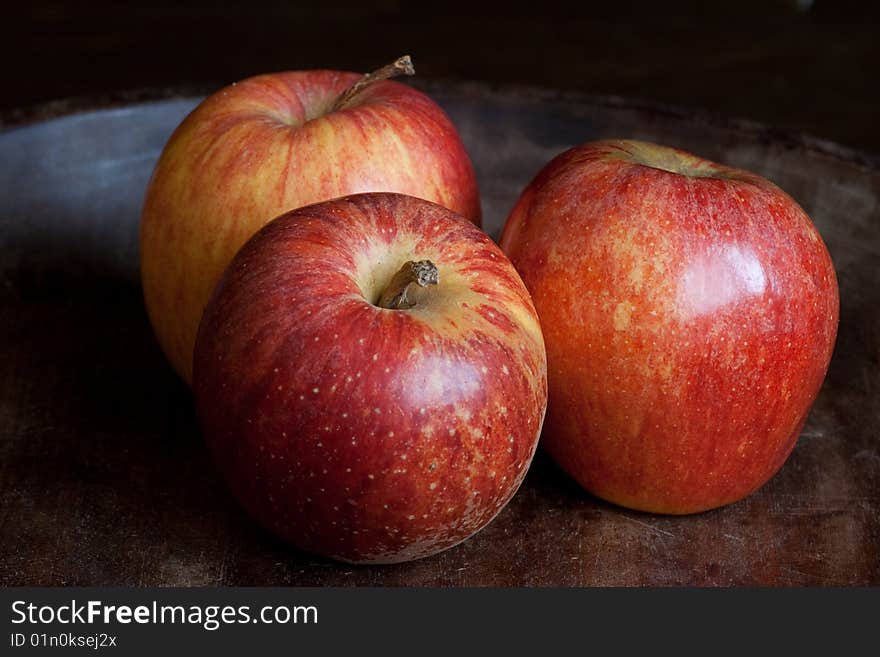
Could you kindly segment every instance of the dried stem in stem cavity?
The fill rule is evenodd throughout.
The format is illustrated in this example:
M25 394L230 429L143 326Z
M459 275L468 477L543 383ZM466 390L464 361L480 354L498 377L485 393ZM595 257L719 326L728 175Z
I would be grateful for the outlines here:
M342 93L337 98L330 109L330 112L344 109L349 102L359 93L364 89L373 83L400 75L405 75L410 76L415 75L415 70L409 55L404 55L393 62L371 73L365 75Z
M395 310L413 308L416 304L412 297L413 286L425 288L430 285L437 285L439 281L439 275L437 267L429 260L407 261L395 275L382 293L377 303L379 307Z

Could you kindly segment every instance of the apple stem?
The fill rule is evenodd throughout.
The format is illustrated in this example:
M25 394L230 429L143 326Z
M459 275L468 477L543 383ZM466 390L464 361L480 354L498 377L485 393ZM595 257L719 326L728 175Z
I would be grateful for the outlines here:
M331 107L331 111L343 110L349 102L366 87L376 82L388 79L400 75L405 75L410 76L415 75L415 70L409 55L404 55L393 62L383 67L365 75L339 95Z
M439 273L437 268L429 259L419 261L407 261L394 276L379 298L377 305L382 308L393 310L409 309L415 306L416 302L408 295L415 289L414 285L422 288L439 283Z

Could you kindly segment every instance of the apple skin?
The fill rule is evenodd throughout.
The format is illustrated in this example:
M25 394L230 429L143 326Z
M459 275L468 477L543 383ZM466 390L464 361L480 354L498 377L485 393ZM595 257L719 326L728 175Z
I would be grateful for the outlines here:
M222 278L201 320L194 358L194 390L202 431L222 475L241 504L263 525L304 550L349 562L389 563L419 558L450 548L485 526L507 503L520 485L535 451L546 406L546 357L537 315L522 281L500 249L474 225L439 205L397 194L360 194L295 210L271 222L243 246ZM404 261L430 259L439 269L439 282L410 310L388 310L372 305Z
M362 76L354 73L331 71L304 71L262 75L234 84L208 97L175 130L158 161L145 196L140 235L141 272L146 308L160 345L178 373L188 384L191 380L193 347L201 314L221 273L244 242L269 220L290 209L349 194L372 191L400 192L436 202L480 224L480 206L475 174L459 136L444 112L426 94L394 81L378 81L362 90L344 110L329 111L334 100Z
M637 141L599 141L574 148L553 159L526 188L508 218L500 242L531 293L542 324L548 356L549 403L542 443L561 467L591 493L616 504L643 511L682 514L704 511L739 500L764 484L780 468L792 450L826 374L836 337L839 301L835 271L823 241L805 212L779 188L755 174L716 164L681 151Z

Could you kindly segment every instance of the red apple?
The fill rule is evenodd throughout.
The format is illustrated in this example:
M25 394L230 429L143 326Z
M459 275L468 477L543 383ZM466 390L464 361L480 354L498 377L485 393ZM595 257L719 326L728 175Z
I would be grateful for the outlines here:
M678 514L702 511L737 501L762 485L781 467L794 445L825 376L835 340L838 318L838 293L835 272L824 243L806 213L779 188L759 176L664 147L636 141L602 141L571 149L550 162L524 191L509 217L500 242L531 293L544 331L548 356L549 406L542 443L563 469L590 492L614 503L639 510Z
M201 320L194 358L194 388L201 427L223 477L244 507L265 526L304 550L351 562L397 562L426 556L457 544L487 524L510 499L521 482L535 450L546 405L546 358L537 316L523 283L501 250L474 225L441 206L407 196L386 193L356 195L295 210L268 224L242 248L224 275Z
M160 157L147 190L141 224L141 271L146 307L159 342L176 370L187 382L191 380L193 347L202 311L221 273L244 242L269 220L290 209L349 194L371 191L396 191L440 203L479 224L480 208L474 172L459 136L443 111L427 96L411 87L382 79L398 72L412 73L408 57L369 76L335 71L301 71L258 76L228 87L208 97L178 126Z

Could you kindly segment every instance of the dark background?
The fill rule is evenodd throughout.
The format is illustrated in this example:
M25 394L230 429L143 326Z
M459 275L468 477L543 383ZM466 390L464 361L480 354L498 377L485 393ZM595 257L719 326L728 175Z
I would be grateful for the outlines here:
M136 89L185 85L208 89L259 73L283 69L324 68L366 71L406 53L412 54L419 76L545 86L648 100L724 116L752 119L785 132L806 133L870 153L880 153L880 131L875 127L880 67L880 12L875 3L792 0L717 2L636 2L613 0L603 3L423 3L394 1L330 3L313 1L259 2L237 0L227 3L187 0L133 4L103 0L87 3L39 0L14 4L4 10L0 57L3 83L0 87L0 113L62 98L115 94Z

